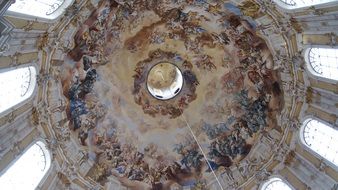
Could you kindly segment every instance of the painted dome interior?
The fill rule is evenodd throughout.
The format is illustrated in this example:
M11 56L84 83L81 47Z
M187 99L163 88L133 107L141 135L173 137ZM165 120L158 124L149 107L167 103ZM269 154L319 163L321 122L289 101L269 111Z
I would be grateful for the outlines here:
M62 66L62 79L63 93L67 100L67 110L69 125L73 129L72 138L78 140L81 145L87 148L90 159L96 160L97 167L92 170L95 180L104 183L111 174L127 185L140 184L153 187L171 185L188 186L199 181L203 183L214 179L227 168L246 158L261 131L268 131L276 125L276 117L283 108L283 93L280 86L280 78L277 71L273 70L274 64L271 53L264 39L256 33L256 24L252 18L244 15L240 8L231 3L212 3L207 6L203 3L175 2L163 2L158 6L147 2L137 1L124 6L112 1L101 1L98 7L77 31L74 37L75 45L69 52ZM147 84L158 89L165 88L172 84L176 77L176 67L182 72L184 83L180 93L171 99L161 100L151 95L147 88ZM101 175L97 175L101 168Z
M0 0L0 111L0 187L7 189L17 189L122 190L229 190L306 189L338 190L338 82L338 0L271 0L51 0Z

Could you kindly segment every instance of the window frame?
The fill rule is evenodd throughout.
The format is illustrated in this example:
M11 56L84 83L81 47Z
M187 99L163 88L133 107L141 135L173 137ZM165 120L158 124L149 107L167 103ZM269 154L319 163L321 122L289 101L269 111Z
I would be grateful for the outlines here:
M63 16L69 6L73 5L73 4L75 0L65 0L65 2L55 11L51 14L50 15L55 17L51 18L48 18L36 16L31 15L13 11L7 10L6 11L3 16L7 16L25 20L31 20L50 23L53 23Z
M32 90L32 94L24 100L14 105L0 113L0 117L2 117L6 115L15 111L29 102L32 101L34 102L34 100L38 91L37 77L39 73L39 69L36 63L30 63L28 64L23 64L19 66L12 67L0 68L0 73L4 72L21 68L29 67L33 67L35 70L35 79L33 76L33 80L31 84L35 83L35 84ZM25 111L27 111L26 109Z
M337 1L333 0L326 0L323 2L317 4L302 6L295 6L289 5L280 0L272 0L277 6L286 12L291 13L303 11L310 8L310 7L314 7L316 9L327 7L329 7L333 5L337 5L338 3Z
M15 158L11 160L7 166L0 171L0 176L2 175L9 169L26 153L33 145L38 144L38 146L40 146L45 156L46 160L46 166L48 166L49 167L37 185L36 188L37 189L45 182L47 178L50 174L52 170L53 166L53 155L47 146L47 142L43 139L42 138L39 138L35 139L24 148L20 153L15 155L14 157ZM41 147L41 143L44 146L46 147ZM47 161L48 160L50 161Z
M295 188L290 184L286 178L280 175L272 175L270 176L269 176L267 180L266 179L263 183L262 182L259 186L258 190L265 190L265 189L268 185L269 181L275 178L278 178L283 182L289 186L291 190L295 190Z
M303 136L304 132L304 129L308 120L316 120L323 123L329 127L333 128L334 130L338 130L338 128L335 126L324 120L312 115L308 115L301 120L301 126L298 135L298 140L300 145L303 149L311 154L316 158L318 159L326 165L332 168L337 171L338 171L338 166L333 163L312 149L306 143Z
M314 48L334 49L337 49L338 51L338 46L330 46L316 45L312 45L314 46L307 47L304 51L303 55L306 66L306 70L310 77L314 79L329 83L334 84L338 83L338 80L333 79L324 77L317 73L313 68L310 61L310 57L309 54L311 49Z

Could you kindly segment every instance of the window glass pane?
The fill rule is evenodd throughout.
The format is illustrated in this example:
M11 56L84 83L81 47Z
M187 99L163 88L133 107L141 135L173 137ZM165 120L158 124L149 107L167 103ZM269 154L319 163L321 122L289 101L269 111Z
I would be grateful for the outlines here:
M272 178L269 180L263 185L261 190L292 190L290 186L288 185L279 178Z
M31 96L34 90L36 82L36 71L34 67L30 66L31 67L27 67L15 69L7 71L0 71L0 113L27 99Z
M320 4L336 1L337 0L276 0L274 1L278 1L287 6L287 8L291 9L296 8L306 7Z
M338 80L338 49L326 48L311 48L309 52L309 62L312 69L314 73L315 74L322 77L335 80Z
M16 0L15 3L10 6L8 10L10 11L32 16L37 17L52 19L58 16L58 15L51 17L52 14L57 11L64 2L64 0Z
M338 166L338 130L336 130L322 122L313 119L309 119L304 122L303 138L306 145L307 146L314 151L324 158L336 165Z
M279 0L282 2L288 5L295 6L296 4L297 3L293 0Z
M21 189L30 190L34 190L42 179L50 167L50 161L51 161L49 153L45 146L45 144L39 141L34 144L17 160L15 162L8 170L4 172L4 174L0 176L0 185L1 189L12 190L17 190Z

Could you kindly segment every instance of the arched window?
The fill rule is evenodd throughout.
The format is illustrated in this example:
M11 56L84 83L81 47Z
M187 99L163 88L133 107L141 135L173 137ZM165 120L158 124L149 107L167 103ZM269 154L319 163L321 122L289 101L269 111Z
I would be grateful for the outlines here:
M268 181L263 184L261 190L292 190L292 188L281 179L276 177L269 179Z
M328 48L311 48L308 52L308 63L309 69L313 74L321 77L330 79L334 80L338 80L338 49Z
M43 142L39 141L30 146L4 173L0 177L0 185L1 189L12 190L24 189L29 190L34 190L38 185L49 169L51 164L51 158L49 152L46 148L45 144Z
M337 166L338 166L338 130L337 130L318 120L312 119L306 119L308 120L304 121L301 133L302 142L308 147L319 155Z
M33 18L40 18L45 19L52 20L56 18L62 14L65 10L73 1L74 0L16 0L9 8L7 12L11 15L18 16L29 16Z
M32 65L27 67L19 68L5 71L5 70L0 71L0 113L22 102L30 97L33 93L34 89L36 85L36 69Z
M337 1L335 0L275 0L276 3L283 7L287 9L294 9L299 8L312 6L322 4Z

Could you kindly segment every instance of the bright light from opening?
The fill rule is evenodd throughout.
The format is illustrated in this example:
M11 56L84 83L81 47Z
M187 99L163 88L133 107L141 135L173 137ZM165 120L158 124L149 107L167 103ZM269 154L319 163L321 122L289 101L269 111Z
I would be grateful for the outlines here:
M281 5L286 5L286 8L291 9L299 8L304 7L312 6L322 4L337 1L335 0L275 0L275 2Z
M8 11L13 13L17 13L25 15L47 19L54 19L56 18L64 12L65 8L66 8L74 1L72 0L17 0L9 7Z
M309 68L312 73L321 77L327 78L329 79L338 80L338 49L326 48L311 48L308 55L309 57L309 63L310 68Z
M282 179L274 177L274 178L269 179L262 187L261 190L292 190L291 187L284 182L283 183Z
M160 63L156 65L149 71L147 82L147 87L150 94L157 99L163 100L167 100L172 98L179 94L179 93L182 89L183 85L183 77L181 71L174 65L170 63Z
M49 153L45 146L45 144L39 141L34 144L12 165L10 167L5 173L0 176L0 188L4 190L34 190L42 179L50 167L51 161Z
M36 71L34 67L30 66L31 67L27 67L15 69L7 71L0 71L0 113L8 109L29 98L32 94L34 90L36 83Z
M337 166L338 166L338 130L335 129L329 126L324 123L317 120L311 119L304 121L304 126L302 135L305 145L307 146L314 151L324 158Z

